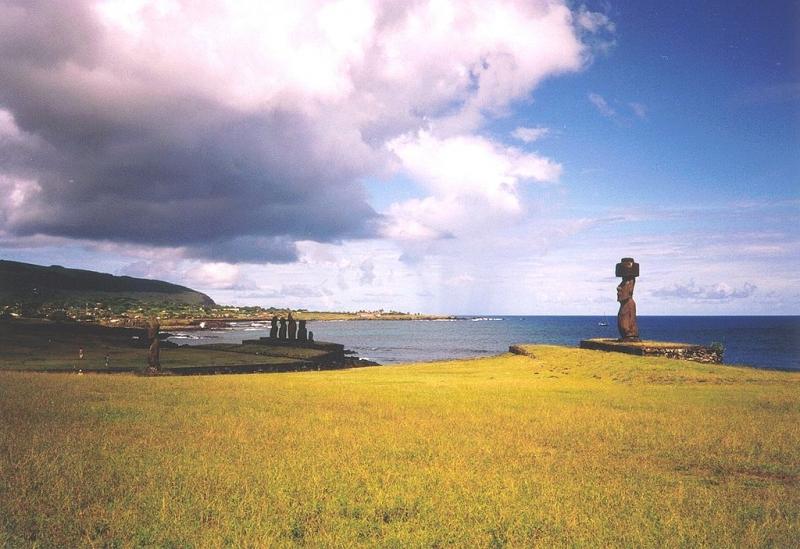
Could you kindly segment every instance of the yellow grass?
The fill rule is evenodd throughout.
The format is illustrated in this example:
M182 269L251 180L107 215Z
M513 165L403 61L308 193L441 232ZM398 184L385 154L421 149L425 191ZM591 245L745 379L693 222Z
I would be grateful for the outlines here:
M486 359L337 371L238 376L142 378L128 375L83 375L0 372L0 545L218 546L223 545L276 546L553 546L797 546L800 541L800 374L698 364L541 345L530 349L535 357L506 355Z

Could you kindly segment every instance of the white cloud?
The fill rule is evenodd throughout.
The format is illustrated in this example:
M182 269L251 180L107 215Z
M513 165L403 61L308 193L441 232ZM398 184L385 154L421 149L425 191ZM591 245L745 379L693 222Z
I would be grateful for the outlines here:
M430 116L456 103L493 111L526 94L546 76L580 69L586 50L573 28L573 13L559 2L433 0L399 4L366 0L279 0L268 2L186 3L141 0L107 0L97 5L97 12L113 40L107 54L110 80L122 78L123 74L154 77L173 87L187 86L244 111L274 106L316 113L320 104L359 103L353 113L362 112L364 122L378 115L399 115L410 106Z
M615 24L611 21L607 15L599 12L589 12L584 5L580 9L577 16L577 23L584 29L592 33L594 33L605 30L613 33L616 29Z
M14 119L44 141L36 151L15 152L29 179L42 186L36 199L16 208L15 223L0 228L21 235L39 234L182 248L187 255L206 260L232 262L294 261L298 256L296 241L332 241L376 236L377 215L366 201L360 180L390 171L392 156L385 146L431 130L443 142L442 155L454 144L475 149L485 164L473 166L491 172L479 191L433 192L431 199L475 211L463 198L488 200L492 209L518 210L517 181L553 179L556 163L490 143L479 135L487 119L507 113L514 101L527 98L544 79L583 68L592 54L587 34L612 31L606 19L557 0L422 0L410 2L367 0L294 0L218 2L184 2L168 0L98 0L84 3L51 3L17 9L0 46L0 85L6 111L0 114L0 132L15 133ZM431 228L424 223L405 232L420 234ZM239 218L219 226L232 210ZM460 185L477 186L463 176Z
M652 295L661 298L697 300L702 301L728 301L734 299L750 298L758 288L753 284L746 281L741 287L736 288L724 282L720 282L715 284L701 286L696 284L693 279L686 283L677 283L671 286L658 289L651 292Z
M390 222L385 233L389 237L399 239L432 239L484 231L486 227L475 222L480 219L487 221L496 216L516 216L523 211L518 188L520 183L529 182L549 183L557 181L562 167L549 159L511 147L504 146L482 137L468 136L437 138L425 130L414 134L408 134L389 142L389 148L399 159L402 170L432 195L422 199L413 199L393 204L389 211Z
M587 95L589 100L599 113L606 117L619 121L626 118L629 122L631 118L619 113L603 96L592 92ZM626 104L630 109L630 111L635 118L641 120L647 120L648 110L647 106L639 102L630 102Z
M643 266L635 294L640 315L711 314L796 314L800 303L798 289L798 238L794 231L772 226L785 206L764 210L764 227L758 232L743 231L736 219L713 236L686 231L685 219L698 220L697 210L685 211L682 218L667 217L625 217L608 210L595 217L575 218L549 198L559 192L559 187L542 187L547 205L514 223L491 224L479 217L473 221L480 230L464 238L414 242L377 239L334 243L299 242L300 262L288 264L239 264L240 280L226 290L195 285L184 275L199 266L197 261L170 254L156 254L158 250L114 245L70 250L68 242L50 242L50 250L9 250L11 259L119 272L110 262L138 258L149 263L131 274L151 276L194 287L222 303L334 310L385 309L462 314L616 314L614 265L623 256L633 256ZM718 299L657 296L658 290L687 286L686 272L696 280L693 292ZM361 286L362 264L369 259L377 278L372 286ZM769 243L779 243L786 252L765 257L764 250L751 247ZM759 286L749 297L724 297L748 292L748 284ZM406 253L417 253L417 263L399 259ZM792 221L797 217L795 208L783 213ZM720 203L720 210L730 211L733 206ZM769 276L764 276L764 265L769 264Z
M219 289L231 288L237 286L240 278L240 268L236 265L226 263L214 262L202 263L186 271L184 275L187 280L193 285L204 288Z
M544 127L535 127L531 128L527 127L518 127L510 134L517 139L526 143L534 142L550 134L551 129Z
M0 173L0 223L4 222L12 222L15 216L19 215L23 210L27 202L32 201L41 193L41 186L34 180L16 177L6 176Z
M373 37L376 13L373 4L366 0L341 0L336 2L302 1L187 3L154 1L106 0L95 7L105 28L114 33L113 49L107 53L116 59L108 64L115 72L133 66L146 70L146 76L160 78L171 87L189 85L195 90L243 110L280 105L300 108L310 99L333 101L347 96L353 89L349 68L363 60L364 53Z
M614 38L614 34L616 30L616 25L606 14L599 12L590 12L585 6L581 6L579 9L575 18L578 27L591 46L592 50L603 53L607 53L616 43Z
M588 99L602 115L607 117L612 118L616 116L616 112L601 95L592 92L588 94Z
M0 139L9 139L16 140L20 138L22 134L15 121L12 113L7 110L0 108Z
M636 102L630 102L629 105L635 116L641 119L647 119L647 108L644 104Z
M14 82L21 99L10 98L5 117L0 112L0 133L18 135L14 114L28 108L26 129L38 128L61 152L96 143L63 172L37 178L37 163L28 163L30 187L16 194L13 209L33 219L30 230L67 235L99 255L123 253L142 262L136 269L209 292L217 301L346 309L359 300L374 300L364 306L448 312L480 312L511 302L518 312L537 310L533 302L517 303L520 280L549 296L557 295L564 257L544 265L536 261L584 225L547 218L539 204L526 202L526 185L557 182L563 168L557 161L482 137L484 123L529 97L544 79L583 68L591 54L587 33L614 32L607 16L569 8L558 0L416 0L412 2L292 0L221 2L110 0L97 3L100 31L76 27L74 17L53 17L92 48L58 52L58 59L36 66L35 74L0 72L0 82ZM361 177L391 172L393 165L419 187L420 196L390 205L382 239L351 241L374 233L340 229L346 221L362 218ZM87 166L124 166L131 179L122 183L99 169L73 184L65 172ZM34 223L38 216L28 197L63 212L63 225ZM512 136L528 144L547 135L547 128L518 128ZM92 204L99 195L110 200L80 216L68 206ZM476 294L461 304L442 287L453 287ZM86 220L96 232L73 230L77 220ZM20 41L27 46L35 39L21 24ZM379 286L386 291L367 296L362 285ZM575 265L569 282L581 279L582 265ZM158 227L158 231L130 237L141 227ZM233 290L244 286L256 288L248 295ZM291 261L295 263L260 265L262 261ZM130 201L131 189L146 200ZM399 257L418 259L413 268Z
M449 278L445 282L445 286L452 286L457 287L468 286L476 280L471 275L465 274L459 274Z
M374 262L370 259L365 259L361 264L359 268L361 273L360 281L362 285L372 285L376 279L375 266Z

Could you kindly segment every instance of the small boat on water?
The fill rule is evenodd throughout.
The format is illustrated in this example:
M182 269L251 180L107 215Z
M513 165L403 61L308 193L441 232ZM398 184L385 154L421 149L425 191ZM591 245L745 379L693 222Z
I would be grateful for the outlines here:
M608 326L608 322L606 321L599 321L598 324L598 326L604 327Z

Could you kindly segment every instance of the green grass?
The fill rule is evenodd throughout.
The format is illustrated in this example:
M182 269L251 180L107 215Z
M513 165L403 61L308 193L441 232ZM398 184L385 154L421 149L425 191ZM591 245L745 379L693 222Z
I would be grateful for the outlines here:
M534 357L509 355L485 359L322 372L208 377L143 377L0 372L0 545L83 546L295 546L555 546L797 546L800 541L800 374L699 364L539 345L530 349Z

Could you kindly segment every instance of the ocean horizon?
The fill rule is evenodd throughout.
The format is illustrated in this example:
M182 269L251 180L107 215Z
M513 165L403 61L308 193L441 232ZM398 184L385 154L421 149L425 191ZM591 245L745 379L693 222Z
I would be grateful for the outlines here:
M507 351L512 344L550 344L577 347L582 339L604 337L617 338L616 316L497 315L487 314L432 320L349 320L309 321L308 329L313 332L316 340L340 343L360 357L386 365L495 355ZM719 344L724 347L723 363L773 369L800 370L800 316L652 316L637 317L642 339L649 339L706 345ZM233 322L229 328L187 331L174 331L170 340L180 344L238 343L245 339L255 339L268 336L270 321L257 322Z

